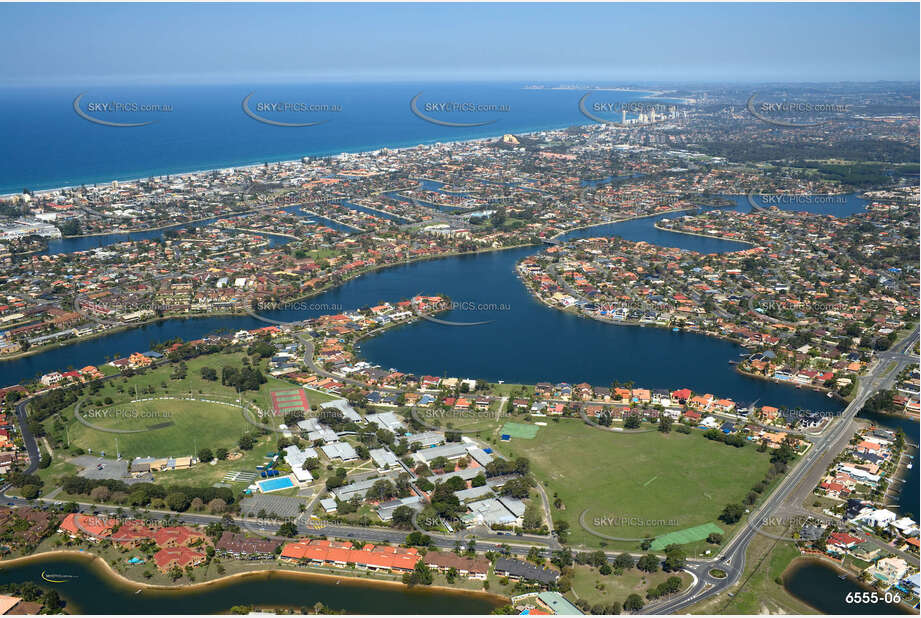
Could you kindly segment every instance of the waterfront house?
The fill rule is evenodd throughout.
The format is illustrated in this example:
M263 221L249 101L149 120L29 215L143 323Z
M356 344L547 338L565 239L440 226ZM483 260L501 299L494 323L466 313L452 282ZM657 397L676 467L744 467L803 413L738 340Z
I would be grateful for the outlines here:
M236 558L259 559L266 559L274 557L277 547L281 544L280 540L257 537L248 537L244 534L224 531L221 537L215 545L215 549L218 553Z
M184 546L161 549L154 556L154 561L157 567L161 572L165 572L174 566L184 569L188 566L194 566L204 561L206 556L203 552L196 551Z
M559 578L559 572L519 560L508 558L498 558L495 563L494 570L496 574L501 577L507 577L512 580L519 581L532 581L547 585L556 582Z
M429 551L424 558L426 565L439 571L446 572L452 568L456 570L458 574L472 579L485 580L487 576L490 565L489 560L477 557L471 558L462 557L452 552L433 551Z

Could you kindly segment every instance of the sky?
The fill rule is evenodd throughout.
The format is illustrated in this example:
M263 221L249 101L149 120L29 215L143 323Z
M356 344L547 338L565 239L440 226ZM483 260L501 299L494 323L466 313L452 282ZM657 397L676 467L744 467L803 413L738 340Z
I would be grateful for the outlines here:
M503 80L566 82L603 80L627 82L684 81L718 82L919 80L919 3L803 4L160 4L36 4L0 3L0 84L61 85L97 83L225 83L342 80L432 81Z

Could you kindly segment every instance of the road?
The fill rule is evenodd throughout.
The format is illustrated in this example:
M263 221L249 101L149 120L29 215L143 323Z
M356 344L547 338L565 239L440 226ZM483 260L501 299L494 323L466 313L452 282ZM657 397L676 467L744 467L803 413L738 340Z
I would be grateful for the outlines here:
M684 595L647 607L642 613L661 614L673 614L717 594L726 592L737 583L744 571L747 548L756 534L760 534L759 525L772 515L796 512L821 479L830 463L848 444L856 428L854 419L867 400L879 391L890 388L902 367L917 362L917 358L907 353L920 334L917 325L908 335L895 343L888 351L879 353L870 370L860 380L856 395L836 422L830 425L821 437L817 438L807 452L787 474L774 492L748 519L749 523L726 545L717 557L706 566L705 573L700 566L693 570L699 579ZM718 579L709 575L710 569L719 569L726 572L726 578ZM892 361L899 365L896 370L887 370Z

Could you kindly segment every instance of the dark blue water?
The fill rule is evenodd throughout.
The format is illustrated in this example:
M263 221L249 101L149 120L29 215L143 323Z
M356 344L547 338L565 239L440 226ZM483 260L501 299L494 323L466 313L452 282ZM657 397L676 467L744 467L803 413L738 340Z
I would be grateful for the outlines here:
M617 379L656 388L688 387L732 398L739 403L752 402L825 411L839 410L841 405L817 393L737 375L728 361L737 360L743 349L731 343L694 334L649 327L614 326L548 309L534 300L518 280L513 269L519 259L540 250L534 246L506 251L428 261L387 269L355 279L314 299L316 303L339 305L347 309L408 298L420 292L448 294L454 300L488 305L487 310L453 310L442 317L454 321L494 320L489 324L467 327L451 327L425 322L393 330L363 344L362 354L374 363L419 373L445 374L511 382L564 381L606 385ZM233 330L259 327L265 323L248 316L171 320L3 363L4 383L13 383L73 364L95 362L149 348L151 343L176 337L194 339L219 329ZM738 250L740 243L655 230L654 222L668 214L571 232L563 239L616 234L625 238L707 253ZM264 314L272 319L292 321L320 315L320 311L277 311ZM749 208L744 197L736 197L737 209L744 211Z
M737 360L744 349L732 343L694 334L649 327L615 326L550 309L535 300L516 277L513 264L536 250L531 247L418 264L381 272L374 285L385 289L405 289L448 294L454 301L496 306L496 310L453 310L438 316L444 320L466 322L493 320L489 324L466 327L453 327L427 322L395 329L362 344L362 355L376 363L405 371L526 383L542 381L588 382L600 386L630 380L651 388L677 388L683 386L729 397L742 404L754 401L826 411L840 411L840 405L816 392L789 388L737 374L727 361ZM573 232L563 239L618 233L628 239L654 241L655 236L667 235L667 246L710 252L738 250L739 243L659 231L652 227L657 216Z
M860 412L859 418L865 419L885 429L896 431L900 429L905 433L907 440L912 446L908 448L907 453L914 456L914 461L912 469L902 474L905 482L899 488L898 510L901 514L912 516L916 521L921 511L921 475L919 471L918 455L919 433L919 422L906 418L887 415L870 412Z
M793 595L824 614L836 615L878 615L911 614L915 613L899 605L885 602L885 593L877 591L878 603L847 603L848 593L861 593L875 590L849 576L842 580L839 576L839 572L828 564L817 561L803 560L794 565L783 577L784 588Z
M429 83L384 84L327 83L292 85L145 86L64 88L56 87L2 88L0 102L8 120L0 125L0 193L122 180L315 156L492 136L592 123L578 111L579 90L523 90L523 84ZM92 117L114 122L157 121L153 124L134 128L99 126L76 115L71 104L79 93L86 92L80 106L86 112L91 104L111 102L172 106L171 112L90 112ZM423 121L410 111L410 100L421 91L418 107L424 111L426 103L471 103L508 107L507 112L429 112L435 119L457 122L495 121L482 127L447 127ZM312 127L279 127L261 123L244 114L241 103L251 91L250 110L262 102L340 106L340 112L264 112L262 116L282 122L326 122ZM637 100L644 93L612 92L594 94L597 99L612 102Z
M97 249L121 242L150 240L162 238L167 232L208 225L220 219L216 217L198 221L171 226L167 228L137 232L117 233L88 236L68 237L48 240L48 248L40 254L52 255ZM268 239L270 248L292 241L289 237L274 235L268 232L260 232ZM295 206L290 206L282 209L292 213L302 214L322 221L331 227L335 225L344 228L335 223L303 212ZM221 217L227 219L232 219L236 217Z

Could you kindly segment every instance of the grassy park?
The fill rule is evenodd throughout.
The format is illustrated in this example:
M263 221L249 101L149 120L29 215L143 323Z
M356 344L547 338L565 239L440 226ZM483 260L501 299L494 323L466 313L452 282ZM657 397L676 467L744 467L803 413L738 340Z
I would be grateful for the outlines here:
M516 439L496 445L498 449L510 457L524 456L530 459L535 477L542 481L550 499L554 520L566 520L570 526L570 542L575 546L636 549L641 538L658 536L712 523L727 533L732 529L717 520L727 503L742 501L752 486L762 480L770 466L768 454L758 452L755 447L736 448L705 439L696 431L689 434L652 432L638 433L609 432L590 427L577 419L561 419L541 428L533 439ZM583 530L578 521L584 510L586 525L607 536L639 540L626 542L606 540Z
M239 398L260 410L272 410L271 392L293 388L290 383L266 375L266 381L258 390L239 393L232 387L221 385L220 374L223 366L241 367L245 353L228 353L204 356L186 361L186 369L183 376L177 375L175 364L148 370L130 377L116 377L102 383L98 390L85 393L80 400L80 415L95 428L79 422L74 415L76 404L45 420L47 434L65 445L77 446L93 453L115 454L117 437L119 454L124 458L143 456L163 457L191 455L201 448L233 450L241 436L256 429L235 404ZM311 407L336 398L329 394L307 390L307 396ZM270 414L263 416L249 415L252 420L266 420L273 426L284 422L283 417ZM219 377L214 380L205 379L202 368L214 369ZM114 433L113 429L132 433Z

